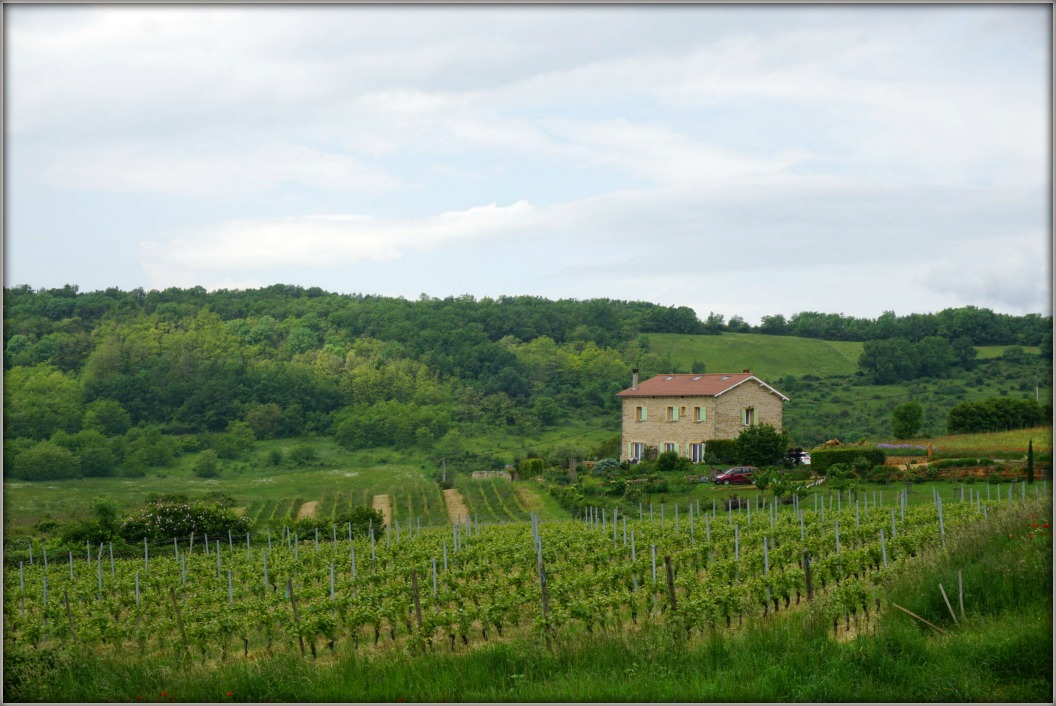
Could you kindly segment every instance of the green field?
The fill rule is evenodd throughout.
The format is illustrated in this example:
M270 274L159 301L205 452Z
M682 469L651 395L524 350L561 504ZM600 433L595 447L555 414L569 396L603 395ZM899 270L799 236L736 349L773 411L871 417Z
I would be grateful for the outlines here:
M829 341L801 337L746 333L724 333L717 335L700 335L653 333L647 335L652 351L663 356L670 355L671 360L682 370L688 371L694 361L703 361L709 373L736 372L747 368L762 378L772 382L785 375L812 375L824 377L853 375L858 370L857 363L863 347L863 342L841 341ZM978 358L983 361L999 358L1008 346L977 346ZM1022 349L1029 355L1038 356L1040 349L1035 346L1026 346Z
M811 374L822 377L852 375L857 369L857 362L862 350L862 342L836 342L798 337L740 333L725 333L718 335L657 334L648 334L651 351L663 355L670 354L671 359L680 369L688 371L694 360L704 361L707 373L738 372L747 368L763 379L772 383L782 376Z

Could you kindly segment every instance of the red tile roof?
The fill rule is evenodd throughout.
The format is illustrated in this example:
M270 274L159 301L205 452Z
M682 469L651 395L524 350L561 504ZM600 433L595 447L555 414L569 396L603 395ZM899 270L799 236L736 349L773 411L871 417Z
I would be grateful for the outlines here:
M617 397L652 397L675 396L718 396L741 384L753 380L788 402L788 398L752 374L748 373L728 374L719 373L717 374L678 374L658 375L639 383L637 389L629 388L617 393Z

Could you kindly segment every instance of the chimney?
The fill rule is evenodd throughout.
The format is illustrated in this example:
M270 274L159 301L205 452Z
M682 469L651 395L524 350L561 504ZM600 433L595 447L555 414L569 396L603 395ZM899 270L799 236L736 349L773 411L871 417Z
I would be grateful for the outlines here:
M750 369L743 369L743 373L746 374L750 374Z
M632 371L632 390L638 390L638 368L634 368Z

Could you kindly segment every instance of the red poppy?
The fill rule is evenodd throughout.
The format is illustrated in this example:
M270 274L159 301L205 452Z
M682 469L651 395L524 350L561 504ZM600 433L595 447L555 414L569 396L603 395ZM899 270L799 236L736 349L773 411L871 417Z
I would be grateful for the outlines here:
M1033 526L1035 528L1039 527L1038 526L1037 523L1034 523Z
M162 697L167 697L167 693L168 692L164 691L161 693Z
M228 697L231 697L233 694L233 692L229 691L227 694Z

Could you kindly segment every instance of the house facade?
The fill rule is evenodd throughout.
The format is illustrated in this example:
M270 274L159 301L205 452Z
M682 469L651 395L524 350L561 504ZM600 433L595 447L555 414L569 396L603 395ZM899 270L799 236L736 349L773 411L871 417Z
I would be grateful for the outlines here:
M747 370L736 374L682 374L658 375L639 383L638 370L632 372L632 386L616 394L622 400L622 426L621 461L642 459L646 447L655 447L659 452L674 451L696 463L703 461L707 440L736 438L745 427L768 423L781 432L783 404L788 398Z

